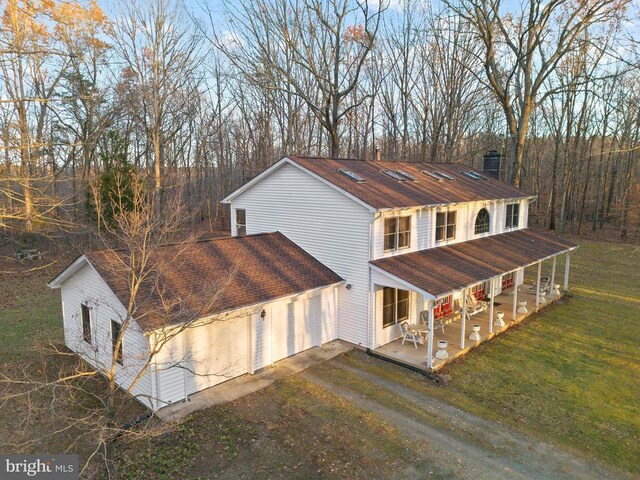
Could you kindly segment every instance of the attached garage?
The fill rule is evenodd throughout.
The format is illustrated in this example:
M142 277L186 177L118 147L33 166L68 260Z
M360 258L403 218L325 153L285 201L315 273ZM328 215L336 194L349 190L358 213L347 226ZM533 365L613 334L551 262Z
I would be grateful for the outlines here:
M144 292L144 302L140 303L134 328L125 330L122 342L125 354L118 368L129 378L144 378L134 390L143 403L156 409L186 398L193 393L271 365L278 361L337 338L338 326L338 299L343 280L279 232L240 237L227 237L196 242L192 245L168 245L159 248L152 260L158 282ZM87 358L88 362L100 369L100 362L95 362L82 352L89 346L83 336L82 310L90 307L92 328L106 330L107 334L90 338L92 350L104 352L108 364L112 342L106 326L125 318L129 295L125 272L117 270L123 263L114 251L86 252L53 280L49 286L62 290L66 342L68 347ZM167 291L180 307L178 316L171 318L161 314L167 301ZM186 323L179 319L190 311L203 312ZM94 276L88 280L81 273L81 265L85 265ZM156 294L155 287L163 289Z
M335 339L335 335L326 336L323 332L336 332L339 285L335 284L294 295L250 308L253 313L245 315L246 309L229 313L229 319L212 322L193 329L187 329L171 341L157 358L157 395L162 403L166 404L181 400L194 393L247 373L251 374L288 357Z
M321 296L317 294L313 296L304 295L272 303L264 308L259 314L254 316L253 339L253 370L257 370L300 352L321 344L319 318L320 301Z
M250 367L249 362L249 317L239 317L212 323L204 327L186 330L184 339L186 372L185 379L187 383L185 393L190 394L215 385L248 372Z

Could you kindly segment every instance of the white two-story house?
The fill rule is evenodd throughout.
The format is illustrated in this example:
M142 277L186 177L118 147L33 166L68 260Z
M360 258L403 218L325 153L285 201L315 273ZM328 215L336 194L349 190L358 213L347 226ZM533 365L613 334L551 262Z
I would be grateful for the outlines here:
M252 373L285 358L338 339L366 349L371 353L423 371L432 371L517 322L560 294L556 278L556 256L566 254L563 286L568 289L569 260L574 244L526 228L531 195L463 165L368 161L290 156L282 159L224 199L232 210L231 237L159 247L149 260L155 280L131 303L126 257L114 250L85 252L48 284L61 290L65 344L97 369L116 371L116 383L154 411L233 377ZM180 305L180 314L174 317L165 306ZM196 316L186 328L184 318L186 311ZM549 260L544 277L542 263Z
M568 242L527 229L529 203L533 197L510 185L460 164L435 164L370 161L289 156L282 159L223 200L230 204L233 236L278 230L344 279L346 284L339 294L338 338L423 368L433 369L519 320L538 307L554 289L545 287L555 283L556 255L567 254L566 277L568 281L568 255L576 246ZM529 289L517 288L523 284L525 266L539 266L545 259L552 259L553 279L538 276L541 294L530 296ZM405 322L426 348L413 353L408 348L400 324ZM447 353L434 357L434 343L447 341ZM479 324L478 336L469 338ZM494 325L498 312L500 316L499 328Z

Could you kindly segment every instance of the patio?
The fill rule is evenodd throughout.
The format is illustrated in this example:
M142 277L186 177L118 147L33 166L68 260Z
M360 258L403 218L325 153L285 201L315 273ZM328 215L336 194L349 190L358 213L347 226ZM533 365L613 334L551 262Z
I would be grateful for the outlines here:
M494 326L490 334L490 309L477 314L466 320L464 339L464 348L461 348L461 332L462 322L461 318L445 326L443 333L441 328L434 328L433 349L434 357L437 350L436 346L438 341L443 340L448 343L447 352L450 356L445 360L433 357L433 366L431 370L435 371L485 341L515 325L536 311L536 294L529 294L529 285L520 285L517 296L517 302L527 301L528 313L517 313L514 321L513 316L513 288L506 290L501 294L496 296L494 302L494 322L498 312L504 312L504 326L499 328ZM426 340L416 349L412 343L407 341L403 346L400 338L373 350L375 354L390 358L423 370L428 371L426 358L427 352ZM473 324L480 325L480 341L469 340L469 336L473 333ZM551 303L555 298L546 298L546 303L539 305L538 310Z

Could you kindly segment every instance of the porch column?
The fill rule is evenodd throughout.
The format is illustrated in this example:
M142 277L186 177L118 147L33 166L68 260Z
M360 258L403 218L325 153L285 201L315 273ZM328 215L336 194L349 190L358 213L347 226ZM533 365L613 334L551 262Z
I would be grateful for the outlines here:
M465 331L466 324L467 302L467 290L466 288L462 290L463 292L463 303L462 312L461 327L460 346L461 350L465 348L465 338L466 340Z
M491 292L489 300L490 301L489 310L489 334L493 333L494 310L495 283L495 277L490 279L490 292Z
M513 303L512 314L512 318L515 322L517 313L518 296L518 292L517 277L518 272L516 269L516 275L515 273L516 279L513 288L514 288L513 293Z
M431 370L433 367L433 345L434 331L433 333L434 325L434 300L430 300L428 303L428 324L427 347L427 367Z
M569 288L569 280L570 260L570 252L567 252L566 257L565 269L564 280L564 291L567 292Z
M551 282L550 287L553 291L555 284L556 266L557 256L554 256L553 259L552 265Z
M542 261L539 261L538 264L537 274L536 293L536 310L539 306L540 302L540 293L541 275L541 271Z

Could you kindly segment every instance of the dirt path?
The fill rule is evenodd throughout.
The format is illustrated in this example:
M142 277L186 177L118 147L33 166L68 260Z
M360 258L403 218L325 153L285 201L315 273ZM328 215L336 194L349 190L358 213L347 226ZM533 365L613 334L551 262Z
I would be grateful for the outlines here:
M416 461L413 467L400 472L398 478L510 479L578 479L607 478L632 478L619 473L612 472L599 464L580 458L561 450L557 447L531 438L494 422L476 417L437 399L344 363L338 358L328 362L327 367L335 369L332 374L323 374L321 370L303 372L301 376L370 412L383 418L416 444ZM341 382L342 377L350 375L359 379L363 388L359 390L357 382ZM370 386L378 390L379 394L371 394ZM393 399L394 405L389 404L389 396Z

